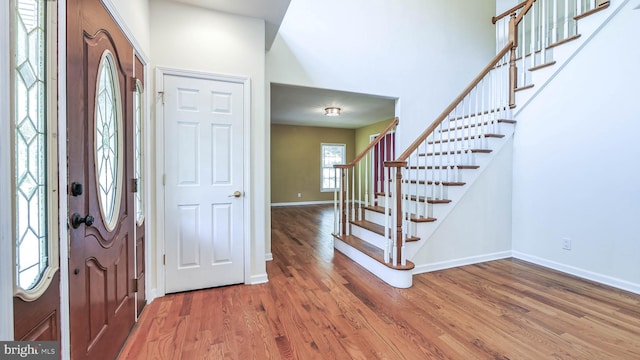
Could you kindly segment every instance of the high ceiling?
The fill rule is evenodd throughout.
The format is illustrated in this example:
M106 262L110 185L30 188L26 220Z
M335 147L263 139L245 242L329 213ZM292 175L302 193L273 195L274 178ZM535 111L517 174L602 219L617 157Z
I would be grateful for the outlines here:
M369 95L330 90L272 84L271 89L271 122L279 124L347 128L357 128L373 123L393 118L395 114L395 99ZM231 14L256 18L265 20L265 43L266 51L270 49L289 6L290 0L170 0L177 2ZM337 117L329 117L324 115L324 107L335 106L342 108L342 115Z
M287 10L291 0L174 0L172 1L193 5L222 12L261 19L265 19L265 46L267 50L270 49Z
M357 128L381 121L390 119L395 116L395 99L363 94L338 91L277 84L271 84L271 122L277 124L346 128ZM332 117L324 115L326 107L338 107L342 109L340 116Z

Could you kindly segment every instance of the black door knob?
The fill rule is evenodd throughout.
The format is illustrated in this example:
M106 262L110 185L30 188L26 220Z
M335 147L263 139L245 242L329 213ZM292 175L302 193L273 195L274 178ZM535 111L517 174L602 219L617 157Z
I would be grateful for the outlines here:
M85 224L87 226L91 226L94 222L94 217L90 215L85 216L87 217L83 217L79 214L75 212L72 216L71 220L71 224L74 229L79 227L81 224Z

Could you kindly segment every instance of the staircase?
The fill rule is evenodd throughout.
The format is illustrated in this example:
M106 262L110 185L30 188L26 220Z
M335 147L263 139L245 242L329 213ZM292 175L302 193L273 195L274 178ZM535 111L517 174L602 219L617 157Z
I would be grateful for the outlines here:
M585 40L578 31L578 25L609 7L609 1L587 0L528 0L491 19L496 26L497 55L462 92L399 157L379 144L400 123L397 119L349 164L337 165L341 175L341 187L335 194L335 248L393 286L401 288L411 287L415 263L411 261L425 249L425 245L440 226L513 135L515 130L514 108L525 106L541 90L537 86L543 87L582 44ZM597 31L600 19L588 25L587 34L593 34ZM375 177L371 175L375 166L384 161L384 170Z

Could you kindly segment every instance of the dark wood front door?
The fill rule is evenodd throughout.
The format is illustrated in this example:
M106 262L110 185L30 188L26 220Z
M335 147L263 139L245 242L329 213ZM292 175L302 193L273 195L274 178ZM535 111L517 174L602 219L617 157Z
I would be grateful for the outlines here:
M69 278L71 354L73 359L112 359L116 357L135 321L134 267L135 225L133 177L133 125L134 55L133 47L99 0L67 0L67 119L70 239Z

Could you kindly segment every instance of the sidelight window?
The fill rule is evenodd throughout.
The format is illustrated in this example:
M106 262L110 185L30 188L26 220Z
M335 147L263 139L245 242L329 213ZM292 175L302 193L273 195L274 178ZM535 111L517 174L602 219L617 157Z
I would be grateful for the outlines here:
M51 48L48 44L54 44L55 31L48 31L56 4L45 0L14 0L12 14L12 92L13 204L15 251L15 281L16 295L28 301L37 298L46 288L57 267L57 186L56 149L54 140L56 123L56 94L55 81L50 81L55 75L55 47Z
M139 226L144 222L144 199L143 156L143 85L141 81L137 79L135 88L134 97L134 155L135 159L134 168L134 174L136 181L135 204L136 221Z

